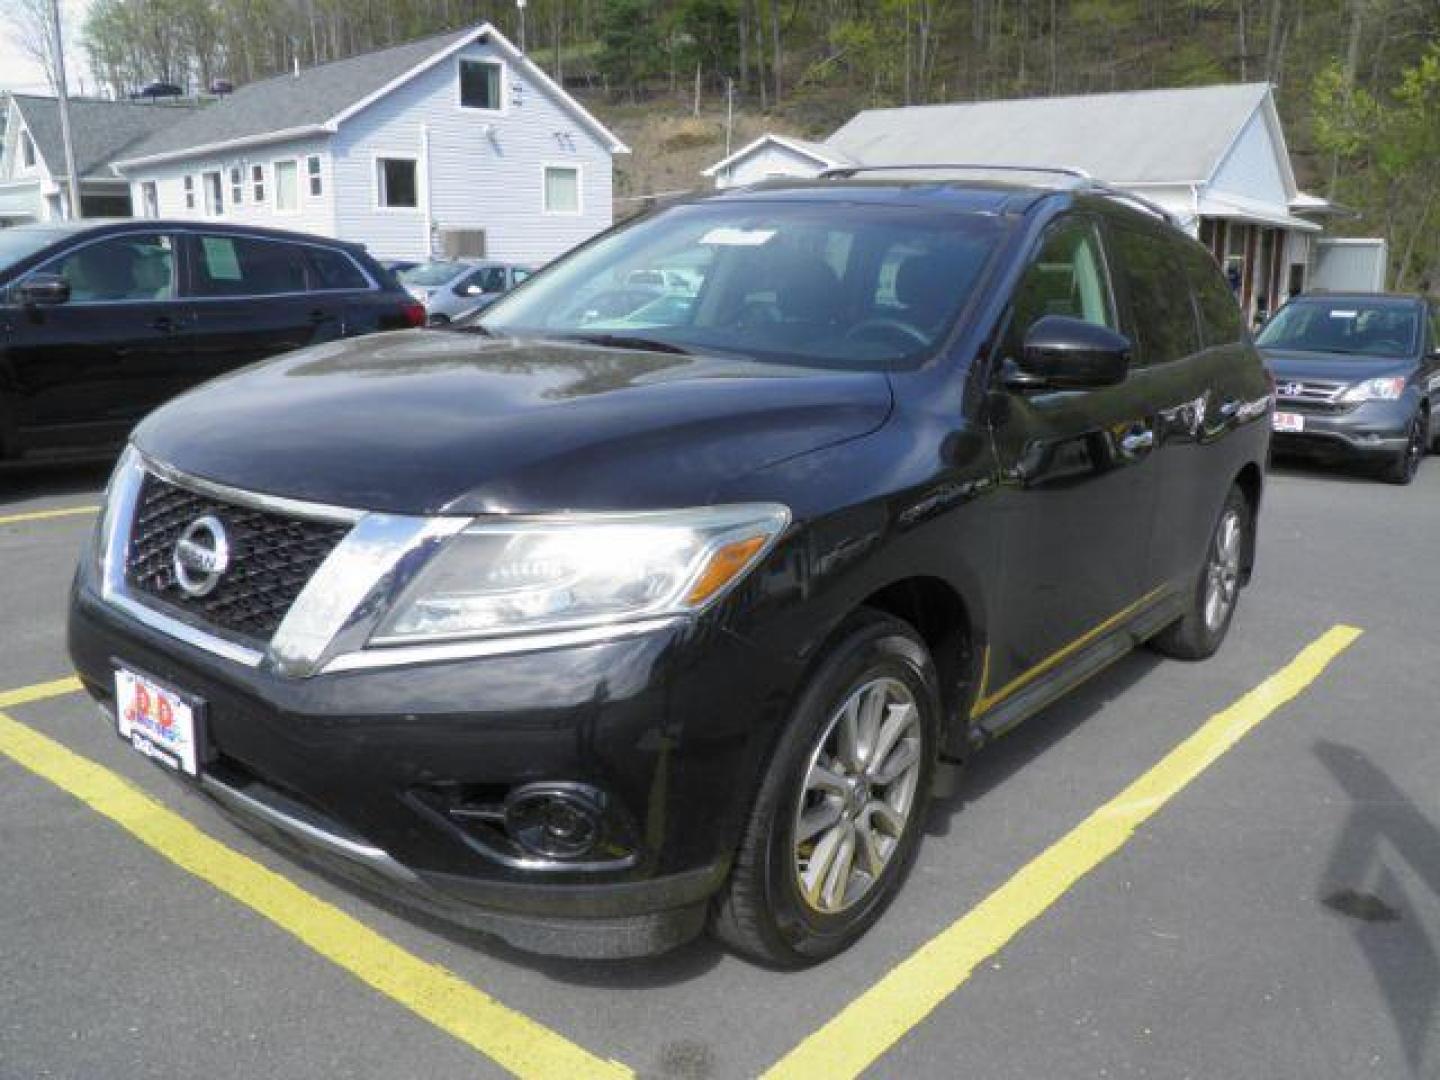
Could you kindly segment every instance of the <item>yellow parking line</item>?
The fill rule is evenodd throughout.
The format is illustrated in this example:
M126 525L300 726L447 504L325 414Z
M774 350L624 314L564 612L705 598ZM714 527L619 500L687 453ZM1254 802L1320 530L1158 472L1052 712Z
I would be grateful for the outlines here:
M68 508L21 513L5 516L0 516L0 526L50 520L75 516L92 515L99 511L99 506L84 506Z
M629 1077L633 1072L617 1062L601 1059L536 1021L500 1003L442 967L426 962L293 882L205 834L113 772L0 712L0 753L91 807L169 860L267 918L358 979L520 1077ZM12 703L39 700L66 692L63 680L7 693L0 700Z
M0 710L77 692L82 689L81 684L76 677L69 677L0 693Z
M785 1056L764 1075L768 1078L854 1077L870 1066L968 979L971 973L1064 895L1080 879L1123 846L1139 827L1265 718L1302 692L1362 633L1356 628L1337 625L1306 647L1293 661L1207 722L1147 772L1029 864L967 914L938 934Z

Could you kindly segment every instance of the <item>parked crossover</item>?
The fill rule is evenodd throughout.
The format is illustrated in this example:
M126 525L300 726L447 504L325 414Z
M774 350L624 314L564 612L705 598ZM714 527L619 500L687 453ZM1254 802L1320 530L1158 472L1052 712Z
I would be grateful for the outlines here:
M1293 298L1260 333L1257 342L1277 384L1274 449L1279 452L1374 463L1391 482L1409 484L1437 434L1431 418L1440 399L1440 309L1425 298L1376 294L1312 294Z
M226 371L299 347L375 331L418 325L424 313L359 246L285 232L157 221L26 225L0 231L0 458L49 449L114 444L147 412L180 392Z
M878 918L917 856L937 767L970 753L1146 640L1173 657L1205 658L1222 644L1251 567L1271 408L1270 383L1214 259L1169 223L1100 190L892 180L818 181L725 192L656 211L549 266L464 331L380 335L289 355L187 396L144 422L118 468L96 541L79 568L69 629L74 666L125 739L280 842L389 894L535 950L582 956L632 955L673 947L707 925L742 953L784 966L818 961L848 946ZM596 302L630 287L635 272L675 264L695 272L694 297L639 319Z

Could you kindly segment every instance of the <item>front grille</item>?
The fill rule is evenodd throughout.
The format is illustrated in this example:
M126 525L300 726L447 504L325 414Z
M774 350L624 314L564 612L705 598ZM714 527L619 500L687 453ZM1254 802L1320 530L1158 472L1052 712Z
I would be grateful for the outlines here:
M1338 398L1349 385L1345 383L1315 381L1285 380L1277 380L1277 406L1283 410L1305 412L1346 412L1354 405L1339 402Z
M344 525L312 521L229 503L196 493L147 473L138 498L126 558L127 586L143 596L157 600L212 628L259 643L268 642L307 582L349 529ZM178 585L174 565L176 545L189 525L208 514L222 522L229 546L229 563L214 589L203 597L192 597Z

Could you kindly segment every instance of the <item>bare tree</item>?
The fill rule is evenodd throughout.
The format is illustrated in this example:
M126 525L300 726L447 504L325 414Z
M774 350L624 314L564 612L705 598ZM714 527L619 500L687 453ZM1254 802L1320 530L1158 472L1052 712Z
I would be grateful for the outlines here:
M51 94L57 94L58 90L49 0L0 0L0 11L4 12L8 25L7 34L24 54L43 70Z

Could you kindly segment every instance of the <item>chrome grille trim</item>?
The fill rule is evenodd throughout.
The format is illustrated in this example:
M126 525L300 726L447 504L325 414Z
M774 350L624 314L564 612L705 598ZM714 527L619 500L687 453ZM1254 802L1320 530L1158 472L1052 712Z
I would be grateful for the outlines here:
M1332 405L1337 403L1340 397L1350 384L1310 380L1277 380L1276 387L1277 399L1288 402L1324 405Z

